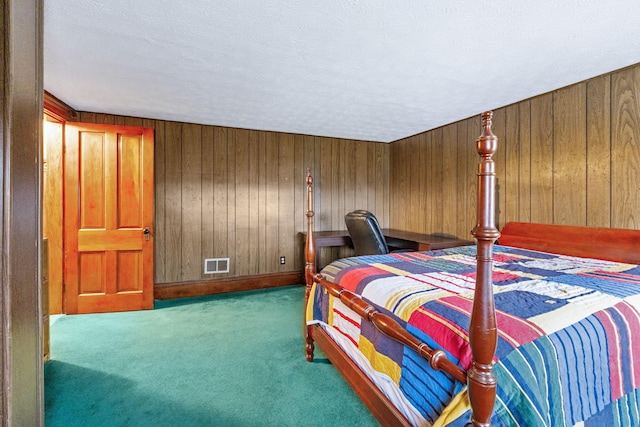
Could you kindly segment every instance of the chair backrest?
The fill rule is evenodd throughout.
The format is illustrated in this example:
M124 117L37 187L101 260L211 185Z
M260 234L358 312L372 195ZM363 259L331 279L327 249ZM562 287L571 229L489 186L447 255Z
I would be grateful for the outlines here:
M364 210L356 210L345 215L345 222L354 246L356 256L364 255L385 254L390 252L376 217L371 212Z

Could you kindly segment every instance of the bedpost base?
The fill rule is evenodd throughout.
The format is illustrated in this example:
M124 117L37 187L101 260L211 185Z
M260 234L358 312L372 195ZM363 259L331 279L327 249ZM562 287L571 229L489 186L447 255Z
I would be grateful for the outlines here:
M492 371L493 364L486 365L473 362L472 366L467 372L468 395L470 403L473 409L472 418L472 425L476 427L490 427L490 419L493 412L495 401L497 381L495 376Z
M314 348L315 350L314 341L312 335L312 326L307 324L306 329L306 345L305 349L306 353L306 360L309 362L313 362L314 358Z

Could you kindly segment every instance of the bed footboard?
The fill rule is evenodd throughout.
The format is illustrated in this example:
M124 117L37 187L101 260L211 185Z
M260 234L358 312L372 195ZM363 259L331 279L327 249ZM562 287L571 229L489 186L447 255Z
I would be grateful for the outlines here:
M305 254L306 264L305 269L306 287L304 308L306 309L313 284L317 283L356 313L373 324L379 330L395 340L411 348L427 360L432 368L446 372L454 378L468 386L469 399L472 411L472 422L474 426L490 426L496 395L496 379L492 371L497 339L496 319L494 306L492 272L493 256L493 246L500 234L495 225L495 166L492 158L497 148L497 139L491 131L492 112L487 112L482 115L483 119L483 131L476 143L477 149L480 159L478 170L478 184L477 223L472 232L477 241L476 286L469 330L469 340L473 357L471 368L466 372L448 359L443 351L430 348L416 338L392 318L381 312L355 294L327 280L316 272L315 253L313 195L311 171L307 170L307 237ZM306 355L307 361L312 361L314 348L313 337L313 326L305 326Z
M393 339L412 349L429 361L430 366L434 369L446 372L462 383L467 383L467 377L464 371L448 359L445 353L441 350L435 350L423 343L408 332L391 317L378 311L375 307L369 304L357 295L352 292L345 289L334 283L324 279L320 274L316 274L313 279L332 295L340 300L348 307L360 316L373 324L377 329Z

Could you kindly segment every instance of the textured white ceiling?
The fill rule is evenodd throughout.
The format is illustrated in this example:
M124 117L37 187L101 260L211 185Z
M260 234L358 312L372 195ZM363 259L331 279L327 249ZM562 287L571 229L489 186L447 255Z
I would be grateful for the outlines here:
M389 142L640 62L640 5L637 0L617 1L574 0L570 1L544 0L451 1L433 0L334 0L312 1L241 0L233 1L191 0L45 0L44 75L45 89L78 110L245 128Z

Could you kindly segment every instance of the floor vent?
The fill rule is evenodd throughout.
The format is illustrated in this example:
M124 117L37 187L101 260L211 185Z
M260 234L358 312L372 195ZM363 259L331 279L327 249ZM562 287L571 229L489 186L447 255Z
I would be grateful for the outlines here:
M229 272L229 258L215 258L211 259L204 259L204 274L227 273Z

